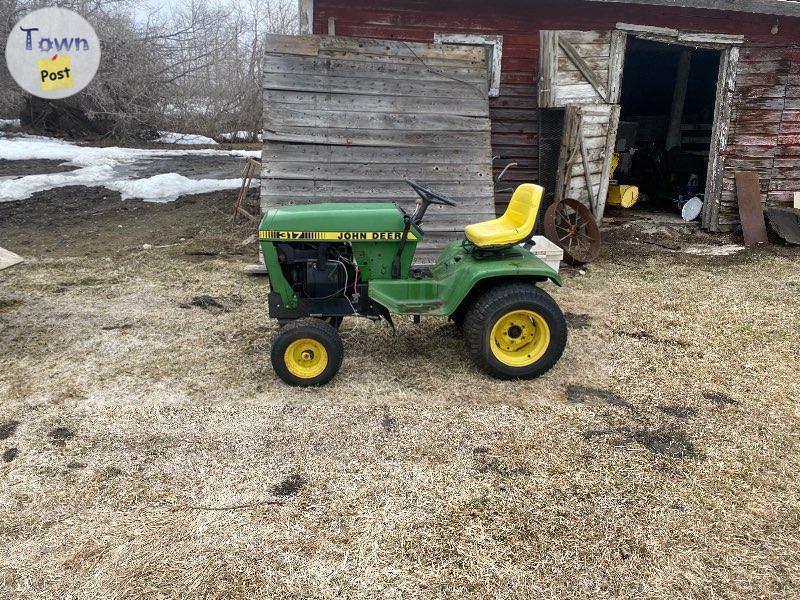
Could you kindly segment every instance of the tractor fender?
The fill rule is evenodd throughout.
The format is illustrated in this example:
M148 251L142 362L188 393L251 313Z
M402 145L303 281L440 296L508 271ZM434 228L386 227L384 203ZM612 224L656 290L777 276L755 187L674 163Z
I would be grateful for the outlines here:
M437 262L431 269L430 276L421 278L373 280L369 281L368 296L392 314L451 316L474 297L495 284L516 282L535 283L551 281L560 286L562 282L557 272L536 256L528 251L513 249L487 257L478 257L463 249L461 243L455 242L445 249Z
M541 270L526 270L522 272L511 269L507 270L501 269L495 272L483 274L469 281L463 286L457 286L459 291L454 290L446 305L445 314L449 316L462 310L471 303L473 299L487 291L494 286L509 283L530 283L535 284L550 281L561 288L563 284L561 277L553 270L544 265L545 269Z

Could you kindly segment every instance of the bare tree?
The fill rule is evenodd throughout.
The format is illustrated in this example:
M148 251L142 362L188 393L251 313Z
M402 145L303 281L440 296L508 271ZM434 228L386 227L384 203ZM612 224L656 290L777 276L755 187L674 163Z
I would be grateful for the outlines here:
M4 63L0 72L0 114L12 114L26 107L30 111L64 111L84 115L87 122L103 125L96 129L118 137L152 135L158 128L213 135L242 131L255 132L260 128L262 100L261 72L266 34L271 32L292 33L298 29L296 3L291 0L188 0L172 3L169 9L153 10L142 0L67 0L56 4L80 12L95 28L101 41L102 53L101 65L95 80L83 92L67 100L54 102L32 101L11 80ZM31 0L0 0L3 18L0 22L0 43L4 46L8 33L18 19L29 11L56 3Z
M229 0L219 9L225 13L217 15L204 31L211 54L200 68L193 68L183 79L169 108L177 109L167 113L174 119L172 125L182 130L203 132L213 135L240 131L255 132L260 130L262 106L262 71L265 37L267 33L293 33L297 31L297 12L295 3L284 0ZM172 19L175 24L192 22L189 6L194 10L203 5L194 3L177 10ZM178 57L178 64L187 65L192 64L191 54ZM196 52L195 48L189 45L189 52Z

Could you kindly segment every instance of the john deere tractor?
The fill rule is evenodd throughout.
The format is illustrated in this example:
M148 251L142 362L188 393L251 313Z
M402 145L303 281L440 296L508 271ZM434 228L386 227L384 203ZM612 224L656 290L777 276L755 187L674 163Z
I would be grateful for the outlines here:
M272 346L271 361L281 380L296 386L320 386L332 380L343 361L343 347L338 329L344 317L356 316L393 323L392 315L449 317L463 331L468 352L479 368L497 379L530 379L542 375L558 361L566 344L566 323L559 306L538 284L549 281L561 286L559 274L521 244L532 237L544 189L531 183L518 186L504 215L494 220L467 226L462 239L446 246L432 267L413 267L416 246L424 237L422 222L431 204L456 206L449 198L413 181L406 180L419 197L412 215L395 203L320 204L269 209L260 226L259 237L270 280L269 313L281 326Z

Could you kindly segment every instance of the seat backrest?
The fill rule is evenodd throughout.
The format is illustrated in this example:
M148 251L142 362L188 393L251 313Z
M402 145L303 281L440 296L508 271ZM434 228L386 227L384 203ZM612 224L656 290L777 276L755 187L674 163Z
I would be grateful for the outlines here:
M508 223L516 228L518 232L527 236L532 235L535 227L536 221L544 191L541 186L533 184L522 184L516 188L508 207L503 217Z

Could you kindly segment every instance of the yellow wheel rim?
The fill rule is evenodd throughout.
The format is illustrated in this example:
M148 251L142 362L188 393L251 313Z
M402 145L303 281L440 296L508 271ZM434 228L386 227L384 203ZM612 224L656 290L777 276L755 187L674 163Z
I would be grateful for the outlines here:
M303 379L312 379L322 374L325 370L328 364L328 353L322 344L315 340L310 338L304 338L292 342L287 348L284 354L284 361L289 372L296 377Z
M550 343L550 330L545 319L538 313L528 310L516 310L503 315L494 325L491 331L489 343L492 354L499 361L505 365L513 367L525 367L533 364L543 357Z

